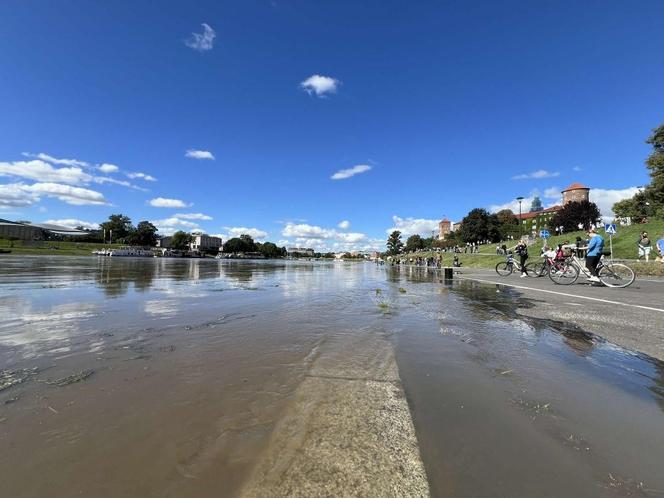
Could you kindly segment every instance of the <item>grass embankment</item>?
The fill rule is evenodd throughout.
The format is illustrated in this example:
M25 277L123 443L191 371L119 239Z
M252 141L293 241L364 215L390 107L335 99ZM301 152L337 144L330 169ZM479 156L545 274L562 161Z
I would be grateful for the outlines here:
M116 244L109 244L77 242L41 241L12 241L0 238L0 249L7 249L11 250L13 254L38 255L58 255L89 256L95 250L105 248L116 248L121 246Z
M664 263L654 261L657 254L655 248L656 241L664 235L664 220L653 220L648 223L622 227L617 227L617 234L613 236L613 253L614 259L629 260L625 262L633 268L638 275L664 276ZM496 245L506 244L509 248L514 246L518 241L509 241L485 245L480 247L480 252L475 254L457 254L463 267L478 268L494 268L497 263L504 260L504 256L496 255ZM651 239L653 248L650 254L650 263L630 261L638 258L637 242L642 231L647 231ZM547 244L551 247L563 242L575 243L577 235L585 240L586 232L578 231L548 238ZM423 252L405 255L405 257L419 256L426 257L443 254L443 265L451 266L454 253L441 253ZM530 246L529 251L531 258L537 258L544 243L543 239L537 239L534 245ZM605 239L607 251L609 248L609 238L602 229L598 231Z

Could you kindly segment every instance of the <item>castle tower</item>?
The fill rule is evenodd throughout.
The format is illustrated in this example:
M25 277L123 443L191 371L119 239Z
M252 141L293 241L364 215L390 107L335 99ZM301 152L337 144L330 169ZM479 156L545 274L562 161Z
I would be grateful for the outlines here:
M579 183L573 183L564 190L562 191L563 201L563 206L571 202L580 202L589 200L589 194L590 188L587 187Z
M438 239L441 240L445 240L445 237L451 233L451 221L445 218L439 222L439 232Z

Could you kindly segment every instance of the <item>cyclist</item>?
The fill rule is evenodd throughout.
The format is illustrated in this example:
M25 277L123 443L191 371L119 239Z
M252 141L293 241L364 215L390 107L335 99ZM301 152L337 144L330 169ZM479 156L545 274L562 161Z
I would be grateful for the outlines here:
M527 276L525 268L526 261L529 257L528 252L528 247L524 239L521 239L519 243L515 247L515 253L519 255L520 259L521 279Z
M600 281L597 275L597 266L603 253L604 245L604 240L602 236L598 234L594 228L590 228L588 232L589 242L586 251L586 266L592 275L587 279L591 282L598 282Z

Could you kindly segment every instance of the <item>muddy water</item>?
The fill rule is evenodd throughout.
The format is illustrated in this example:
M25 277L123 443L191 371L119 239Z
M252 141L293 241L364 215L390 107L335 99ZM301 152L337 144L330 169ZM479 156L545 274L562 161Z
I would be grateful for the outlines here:
M446 286L417 271L394 272L368 264L71 258L3 257L0 261L0 369L3 373L0 395L0 478L5 496L233 496L245 488L257 471L270 474L265 462L279 462L274 442L284 421L321 392L311 380L314 373L327 372L330 381L354 376L360 366L371 362L361 344L385 340L392 345L413 418L433 496L659 496L664 488L664 366L579 331L543 322L528 322L514 316L514 307L530 305L522 297L466 282ZM358 435L343 442L350 455ZM335 421L320 418L326 428ZM317 426L310 417L304 426Z

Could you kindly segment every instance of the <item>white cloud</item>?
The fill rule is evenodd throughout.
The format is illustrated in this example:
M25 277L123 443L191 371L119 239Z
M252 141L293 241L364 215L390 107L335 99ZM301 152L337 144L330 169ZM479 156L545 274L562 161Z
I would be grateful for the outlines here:
M244 234L251 236L255 240L260 240L268 238L268 233L265 231L257 228L243 227L224 227L228 234L226 238L230 238L237 237Z
M321 252L326 252L330 251L335 252L342 251L365 250L369 247L375 247L376 243L373 239L369 239L364 233L340 232L334 229L301 223L302 224L287 223L282 231L282 235L288 239L280 240L278 245L311 247Z
M538 179L543 179L548 178L557 177L561 174L558 172L551 172L547 170L540 169L536 171L529 173L520 174L512 177L513 180Z
M310 94L314 94L319 97L323 97L327 94L332 93L336 93L338 86L342 83L338 80L331 77L314 74L300 83L300 87Z
M171 217L166 219L156 220L152 220L151 222L158 230L161 235L169 235L178 230L192 231L201 229L197 223L185 220L178 217Z
M604 189L592 188L589 195L590 201L596 203L602 216L609 221L615 216L612 210L613 204L624 199L633 197L639 191L638 187L630 187L623 189Z
M560 188L556 187L551 187L544 190L543 198L555 200L558 204L562 202L562 194Z
M330 177L331 179L336 180L346 179L351 177L371 170L371 166L363 164L355 166L351 168L339 170Z
M348 220L344 220L340 222L339 221L338 228L345 230L349 228L350 227L350 223Z
M395 230L399 230L402 234L407 236L417 234L430 237L432 231L438 232L438 225L440 220L415 218L411 217L403 218L395 215L392 217L394 225L386 230L388 234Z
M133 172L131 173L127 173L127 177L131 179L142 179L146 181L151 181L153 182L158 180L154 177L150 175L140 172Z
M202 33L192 33L190 38L186 39L184 42L188 47L198 51L207 51L213 49L214 40L216 37L216 33L207 23L202 23L203 31Z
M99 224L95 223L88 222L76 219L57 219L53 220L47 220L42 223L49 224L58 225L71 228L84 227L82 228L93 230L99 229Z
M85 171L79 166L70 166L58 168L42 159L35 159L28 161L0 162L0 176L8 176L44 182L62 183L72 185L87 185L91 183L103 184L109 183L139 190L146 190L128 182L104 176L94 176ZM117 166L105 163L96 168L104 172L112 172L120 170ZM56 159L44 154L38 154L38 156L45 157L60 163L75 163L82 164L81 161L65 159Z
M36 158L49 163L60 165L73 166L84 167L88 167L91 165L88 162L74 159L59 159L44 153L34 154L25 152L21 154L26 157Z
M46 162L39 160L32 160L30 161L0 162L0 176L7 176L23 178L38 181L64 183L75 185L88 183L92 181L93 177L85 172L79 167L73 167L55 168Z
M73 205L106 205L108 204L102 193L88 189L55 183L46 182L48 183L38 183L28 186L21 187L29 192L39 195L45 195L50 197L54 197L66 203Z
M313 239L328 239L333 237L336 232L331 229L324 229L318 226L306 224L301 224L287 223L282 231L282 235L286 237L291 237Z
M202 213L179 213L174 215L176 217L181 219L190 220L201 220L208 221L214 219L210 216Z
M185 152L185 157L202 160L214 160L215 158L213 154L209 151L201 150L190 149Z
M154 207L175 208L184 208L192 205L181 200L177 199L166 198L160 197L149 200L149 204Z
M106 163L99 165L99 170L103 172L108 174L110 173L114 173L119 171L119 167L115 165L107 163Z
M582 168L578 166L574 166L572 169L574 170L572 171L578 172L582 171Z
M26 191L23 184L0 184L0 208L15 207L27 207L39 201L39 198L37 194L29 191Z

